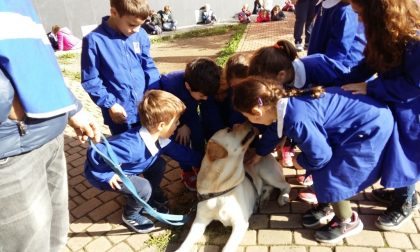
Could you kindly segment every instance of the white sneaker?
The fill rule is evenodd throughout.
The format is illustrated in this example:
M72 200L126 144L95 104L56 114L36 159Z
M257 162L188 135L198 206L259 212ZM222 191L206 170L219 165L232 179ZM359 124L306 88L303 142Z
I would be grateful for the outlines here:
M300 43L296 43L295 46L296 50L299 52L303 51L304 49L303 45Z

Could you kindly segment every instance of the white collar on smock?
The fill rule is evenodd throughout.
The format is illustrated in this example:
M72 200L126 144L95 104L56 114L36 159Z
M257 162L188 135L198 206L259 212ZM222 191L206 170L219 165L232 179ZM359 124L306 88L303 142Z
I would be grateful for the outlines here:
M333 7L342 1L340 0L326 0L322 2L322 7L326 9Z
M276 106L277 112L277 129L278 137L281 138L283 133L284 119L286 112L288 102L289 98L288 97L286 98L282 98L278 101Z
M155 143L155 142L150 133L145 127L141 127L139 131L139 133L151 155L154 156L157 154L159 150ZM170 139L159 138L158 141L161 148L163 148L168 145L171 141Z
M294 78L293 85L295 88L301 88L305 85L306 81L306 74L305 67L303 63L300 59L295 59L292 63L294 70L294 74L295 74Z

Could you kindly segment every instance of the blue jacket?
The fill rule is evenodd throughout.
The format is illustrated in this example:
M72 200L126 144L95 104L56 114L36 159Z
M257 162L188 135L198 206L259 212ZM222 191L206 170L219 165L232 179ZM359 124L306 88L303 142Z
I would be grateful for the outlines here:
M160 75L150 55L150 42L147 33L142 29L128 37L111 28L107 23L108 17L104 17L101 24L84 38L81 59L81 67L82 85L93 101L101 108L105 124L110 125L114 124L109 115L108 109L117 103L124 107L127 113L127 123L132 124L140 121L138 114L138 104L142 100L144 92L148 89L157 88Z
M300 165L307 170L307 174L313 174L314 188L319 202L337 202L351 197L372 184L379 179L382 169L383 150L392 132L393 124L393 117L387 106L367 96L359 95L354 95L339 88L326 88L326 94L318 99L314 99L309 96L304 96L289 98L286 106L283 121L282 112L278 112L278 122L282 127L280 132L294 141L302 151L297 160ZM389 166L385 162L384 167Z
M0 43L0 159L7 157L14 156L31 151L42 146L62 133L67 123L67 118L81 109L81 105L68 89L65 84L49 41L31 2L26 0L16 1L8 1L0 0L0 24L0 32L1 36ZM23 122L26 128L26 134L21 134L17 121L8 118L12 104L14 95L18 96L24 110L26 117Z
M357 64L364 58L363 53L366 43L366 39L364 33L364 25L358 21L358 16L353 10L350 4L346 3L340 2L335 5L328 8L324 7L327 2L323 2L312 30L308 51L308 55L320 53L337 62L337 65L341 67L345 71Z
M202 139L204 142L204 138L208 138L218 130L225 127L223 121L223 119L219 112L219 107L213 96L208 97L208 100L197 102L190 94L185 86L184 71L175 71L161 76L160 84L160 88L165 91L171 93L180 99L186 105L186 109L180 119L180 126L186 124L192 131L196 131L196 137ZM201 129L193 129L199 127Z
M385 73L378 74L378 78L367 82L367 94L376 99L384 102L389 106L393 113L395 120L395 126L387 148L385 159L386 165L381 180L381 184L386 187L398 188L415 184L420 178L420 153L419 149L420 143L420 65L419 61L420 55L420 41L409 43L406 49L403 64Z
M202 155L189 149L186 147L175 143L167 139L160 139L154 144L150 137L150 133L144 128L133 128L118 135L111 136L108 140L113 150L121 163L121 168L126 175L137 175L142 173L150 167L157 159L160 155L164 154L179 162L182 162L197 167L201 166ZM108 188L108 182L115 174L112 170L92 148L89 148L87 152L87 159L85 163L85 176L92 185L100 189ZM102 153L106 148L102 142L96 145Z

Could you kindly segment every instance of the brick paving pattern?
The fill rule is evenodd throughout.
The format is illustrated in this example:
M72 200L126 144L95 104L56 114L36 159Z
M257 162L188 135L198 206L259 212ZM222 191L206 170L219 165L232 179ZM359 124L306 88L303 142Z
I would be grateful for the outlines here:
M298 200L296 195L302 187L295 184L294 176L302 172L286 168L284 172L288 181L292 184L291 201L287 206L279 207L274 200L276 195L272 195L272 201L252 216L250 222L250 227L238 251L251 252L278 252L282 251L307 252L403 252L420 252L420 215L417 211L413 218L401 230L393 232L380 232L373 224L379 213L384 210L385 206L372 200L369 188L354 197L352 203L354 210L358 211L366 227L361 234L346 239L335 246L317 243L313 238L314 230L304 229L301 223L302 213L309 209L309 205ZM153 238L158 239L167 235L167 226L163 226L158 223L159 230L151 234L134 234L121 224L121 209L122 197L115 193L100 191L92 187L85 179L83 173L83 166L87 144L81 145L75 138L72 130L67 128L65 132L65 147L68 169L70 222L69 239L66 247L63 251L90 251L94 252L109 251L159 251L157 243L148 242ZM272 45L280 38L292 40L294 17L289 14L287 21L261 24L250 24L239 47L238 51L245 52L253 51L262 46ZM180 170L176 161L168 160L166 172L162 185L170 201L171 210L178 213L186 213L189 207L193 205L195 195L185 190L180 180ZM219 251L227 240L230 230L214 222L196 247L196 251ZM97 122L102 122L101 114L96 105L92 103L90 99L79 84L68 80L68 85L75 94L83 103L86 109L95 116ZM170 240L168 247L162 251L174 251L186 236L188 228L174 232L176 236ZM102 125L102 132L109 134L108 129ZM417 191L420 191L420 186L417 184Z

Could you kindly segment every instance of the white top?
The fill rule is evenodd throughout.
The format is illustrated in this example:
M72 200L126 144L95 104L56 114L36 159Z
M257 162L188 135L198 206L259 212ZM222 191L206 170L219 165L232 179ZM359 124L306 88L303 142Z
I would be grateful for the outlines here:
M289 98L281 98L277 103L277 107L276 105L277 111L277 129L278 137L280 138L282 137L283 129L284 119L286 112L288 102Z
M306 74L305 67L303 63L300 59L297 59L292 62L292 63L294 70L295 75L294 77L293 86L297 88L301 88L305 85L306 81Z

